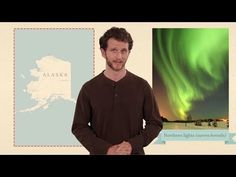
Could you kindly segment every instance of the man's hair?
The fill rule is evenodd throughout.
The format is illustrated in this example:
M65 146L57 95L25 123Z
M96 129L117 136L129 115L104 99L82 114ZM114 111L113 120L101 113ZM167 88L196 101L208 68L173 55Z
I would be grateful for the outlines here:
M100 48L101 48L105 50L106 50L107 46L107 42L110 38L114 38L116 40L124 42L128 42L128 49L131 50L133 46L133 41L131 36L130 33L127 32L126 29L122 28L113 27L111 28L105 32L103 36L101 36L99 40Z

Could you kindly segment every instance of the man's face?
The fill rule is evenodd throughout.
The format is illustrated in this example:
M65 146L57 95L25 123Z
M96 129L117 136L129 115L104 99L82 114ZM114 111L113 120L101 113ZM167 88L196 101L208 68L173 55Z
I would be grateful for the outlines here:
M128 43L126 42L118 41L113 38L110 38L108 41L107 50L101 49L102 55L106 60L107 65L114 71L118 71L122 70L125 66L127 60L130 52L128 48Z

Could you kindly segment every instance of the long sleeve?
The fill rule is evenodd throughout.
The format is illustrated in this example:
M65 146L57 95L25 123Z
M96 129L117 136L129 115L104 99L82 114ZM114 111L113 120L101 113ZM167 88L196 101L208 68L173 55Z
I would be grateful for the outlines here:
M144 90L145 95L144 97L143 114L143 118L146 122L145 128L141 131L141 133L132 138L128 140L131 144L133 149L133 151L138 151L153 141L155 137L156 138L162 129L163 127L162 121L157 104L153 93L152 89L147 82L146 82Z
M89 123L91 119L92 113L90 103L88 97L87 97L85 92L84 87L82 87L77 100L73 123L72 126L72 132L75 136L80 142L90 153L91 154L106 154L107 151L111 144L97 137L89 125Z

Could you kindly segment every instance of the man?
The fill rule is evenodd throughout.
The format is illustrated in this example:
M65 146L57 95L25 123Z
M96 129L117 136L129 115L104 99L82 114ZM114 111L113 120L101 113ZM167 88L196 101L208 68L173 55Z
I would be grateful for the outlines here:
M102 55L106 60L106 68L98 75L84 84L80 91L76 106L72 128L72 131L75 136L90 153L96 155L100 154L115 155L123 155L144 154L143 147L147 146L155 137L157 137L162 128L162 121L159 112L152 90L147 81L133 74L124 68L133 45L133 41L131 35L123 28L112 27L112 28L106 31L99 41ZM147 121L143 129L143 120Z

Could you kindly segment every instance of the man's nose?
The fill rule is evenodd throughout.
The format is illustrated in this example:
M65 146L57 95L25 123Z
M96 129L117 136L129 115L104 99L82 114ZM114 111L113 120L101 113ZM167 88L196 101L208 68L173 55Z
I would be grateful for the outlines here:
M119 50L116 54L116 57L120 59L122 58L122 54Z

